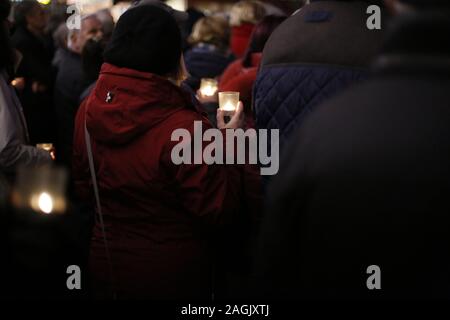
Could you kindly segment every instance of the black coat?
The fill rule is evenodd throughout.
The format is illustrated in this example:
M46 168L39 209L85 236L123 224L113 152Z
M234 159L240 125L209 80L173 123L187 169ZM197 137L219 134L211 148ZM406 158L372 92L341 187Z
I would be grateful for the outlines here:
M58 123L58 145L60 161L70 167L71 165L74 125L75 116L80 104L80 97L84 90L88 87L89 83L85 81L82 69L82 60L80 55L65 49L61 49L61 60L58 66L58 71L54 94L54 100Z
M387 41L383 55L379 57L375 72L370 80L321 106L308 118L289 146L281 162L279 174L269 188L269 201L263 229L261 264L267 274L263 285L277 297L292 298L381 298L448 298L450 284L450 112L450 45L438 40L450 37L450 19L424 16L402 20ZM366 284L369 275L365 272L370 265L378 265L381 269L381 290L368 290Z
M54 83L55 73L51 63L53 56L53 48L51 40L46 36L39 38L23 27L19 27L14 33L12 39L13 46L24 56L17 71L16 77L23 77L25 80L25 86L24 90L18 92L19 98L22 104L27 122L30 136L30 141L32 144L48 142L54 142L56 132L55 125L55 120L52 97ZM32 89L33 82L38 82L45 87L45 91L36 93Z

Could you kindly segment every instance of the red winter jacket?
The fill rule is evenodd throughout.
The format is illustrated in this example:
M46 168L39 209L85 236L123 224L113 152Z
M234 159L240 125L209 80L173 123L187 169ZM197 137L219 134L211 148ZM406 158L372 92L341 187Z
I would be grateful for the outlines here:
M237 58L241 58L247 50L253 30L254 30L255 25L249 23L245 23L239 26L232 27L231 32L230 46L232 52Z
M92 139L94 159L107 235L111 252L116 290L121 298L135 297L161 299L190 298L208 298L210 293L211 267L211 249L210 236L218 226L228 225L240 214L239 207L243 202L242 167L230 165L173 165L170 152L177 142L171 142L172 131L183 127L193 135L194 121L202 121L204 130L212 127L207 119L192 106L190 96L169 81L156 75L104 64L98 81L93 91L81 106L76 118L74 144L74 172L77 193L86 201L92 202L93 196L84 133L85 120ZM110 281L100 226L97 222L94 228L90 260L95 293L101 296ZM106 102L109 91L112 99Z

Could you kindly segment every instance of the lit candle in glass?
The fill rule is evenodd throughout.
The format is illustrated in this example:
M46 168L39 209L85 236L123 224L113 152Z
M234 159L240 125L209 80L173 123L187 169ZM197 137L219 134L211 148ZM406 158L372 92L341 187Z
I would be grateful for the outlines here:
M215 95L218 89L218 81L214 79L204 78L201 80L200 91L203 96L211 97Z
M239 103L239 92L219 92L219 109L223 111L225 116L232 116L235 112Z
M13 195L13 202L15 206L20 209L30 209L36 212L47 215L55 213L64 213L67 207L65 193L67 185L67 173L65 169L51 166L45 166L37 168L21 168L18 173Z

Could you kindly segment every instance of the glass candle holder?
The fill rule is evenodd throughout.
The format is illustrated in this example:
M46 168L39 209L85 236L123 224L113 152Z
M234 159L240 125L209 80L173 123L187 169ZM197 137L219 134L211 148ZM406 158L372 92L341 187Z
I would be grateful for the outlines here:
M239 92L219 92L219 109L223 111L225 116L232 116L235 112L239 103Z
M67 205L66 203L67 173L64 168L49 166L44 166L37 168L21 168L18 172L12 198L13 205L19 209L30 209L36 212L44 214L64 213Z
M202 78L204 79L201 79L200 91L203 96L211 97L215 95L218 90L218 81L214 79L206 78Z

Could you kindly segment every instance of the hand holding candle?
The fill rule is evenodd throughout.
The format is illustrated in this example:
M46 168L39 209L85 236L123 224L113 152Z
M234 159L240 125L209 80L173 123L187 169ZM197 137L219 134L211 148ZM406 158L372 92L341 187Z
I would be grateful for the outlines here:
M232 116L235 112L238 106L239 102L239 92L219 92L219 109L223 111L225 116Z
M231 117L229 111L223 111L225 110L219 108L217 111L217 127L220 129L243 129L245 126L245 118L244 107L242 102L238 102L237 108L232 113ZM229 118L229 122L225 120L226 117Z

